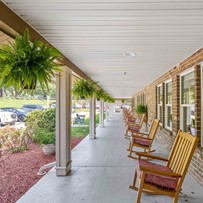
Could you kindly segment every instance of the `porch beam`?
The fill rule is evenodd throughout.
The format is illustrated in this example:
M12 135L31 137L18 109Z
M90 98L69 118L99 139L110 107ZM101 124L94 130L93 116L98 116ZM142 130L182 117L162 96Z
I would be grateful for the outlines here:
M54 47L43 37L31 26L19 16L12 10L6 5L1 1L0 4L0 20L16 32L20 34L23 34L25 29L28 28L29 30L31 42L37 39L48 45L50 47ZM73 71L81 77L85 79L89 78L88 77L85 73L74 64L67 58L63 55L63 59L59 61L62 65L69 67ZM16 35L13 36L12 32L9 31L11 30L6 30L6 28L5 26L1 26L2 31L10 36L16 37L14 36Z

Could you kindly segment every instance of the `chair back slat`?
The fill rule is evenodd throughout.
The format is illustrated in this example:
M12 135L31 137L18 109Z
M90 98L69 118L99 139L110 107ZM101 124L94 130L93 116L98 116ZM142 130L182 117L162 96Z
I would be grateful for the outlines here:
M188 168L194 152L198 141L198 138L191 135L185 132L183 132L179 130L178 134L174 143L171 153L169 157L168 167L171 168L173 172L178 173L182 175L182 177L183 179L185 175Z
M141 127L144 122L146 115L147 114L142 114L142 116L138 125Z
M155 135L158 128L159 123L159 119L154 119L151 125L150 130L148 135L148 139L149 138L153 140Z

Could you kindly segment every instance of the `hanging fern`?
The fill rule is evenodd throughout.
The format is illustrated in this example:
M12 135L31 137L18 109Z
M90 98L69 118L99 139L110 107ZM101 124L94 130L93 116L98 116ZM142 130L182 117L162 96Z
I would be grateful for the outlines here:
M83 99L88 99L94 96L95 96L96 91L96 87L94 86L98 83L96 82L90 82L84 79L77 79L75 83L74 84L72 91L73 94L76 99L85 98Z
M107 94L103 89L100 89L96 91L96 96L98 100L102 99L103 100L106 98Z
M37 40L31 43L28 29L26 29L23 35L17 35L15 39L14 43L10 44L2 45L0 49L0 73L1 71L0 78L0 86L4 85L8 87L12 86L18 89L22 89L25 87L28 89L32 89L33 86L35 86L36 82L39 82L43 90L46 89L48 90L48 84L52 79L57 71L61 71L58 65L56 65L54 61L60 57L60 53L57 49L51 48L45 45L41 41Z

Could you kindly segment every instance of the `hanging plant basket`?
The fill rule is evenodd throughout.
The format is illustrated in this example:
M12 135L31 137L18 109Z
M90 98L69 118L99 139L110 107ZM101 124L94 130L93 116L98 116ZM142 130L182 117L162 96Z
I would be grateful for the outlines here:
M103 89L100 89L96 91L96 97L99 102L102 98L103 101L105 99L107 94L106 93Z
M84 79L78 79L74 84L72 91L73 95L76 99L85 98L83 99L88 99L95 96L96 92L96 87L94 86L98 83L96 82L91 82Z
M43 90L48 89L48 84L54 77L56 72L61 71L59 65L55 64L55 60L61 58L61 54L57 49L48 47L39 40L32 41L31 43L28 29L26 29L23 35L17 35L14 42L15 43L3 45L0 48L0 82L1 80L0 86L4 85L8 87L12 86L17 89L35 89L37 81Z

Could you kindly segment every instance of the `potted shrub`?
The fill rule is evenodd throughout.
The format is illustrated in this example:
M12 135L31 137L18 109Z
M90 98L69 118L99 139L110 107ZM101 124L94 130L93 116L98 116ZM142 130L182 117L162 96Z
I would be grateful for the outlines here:
M27 90L35 89L37 81L39 83L43 90L46 89L48 90L48 84L52 79L57 71L61 71L60 67L54 61L60 57L61 57L60 53L57 49L48 47L39 40L32 41L31 43L28 29L26 29L23 35L16 35L14 43L2 45L0 49L0 82L1 80L0 86L4 85L8 87L12 86L17 89L29 89Z
M138 104L140 105L137 105L136 110L136 114L137 112L139 119L141 114L146 114L147 115L147 106L142 104ZM147 117L146 115L145 118L145 122L147 122Z
M38 144L42 145L42 151L43 151L45 155L50 155L55 153L55 132L47 132L45 129L41 128L37 128L35 132L34 139Z
M96 93L96 89L95 84L96 86L97 82L91 82L87 80L83 79L77 79L75 83L74 84L72 91L73 94L76 99L80 99L80 98L84 99L88 99L94 96L95 96Z
M140 104L141 105L137 105L136 110L137 115L138 114L142 114L147 113L147 106Z

